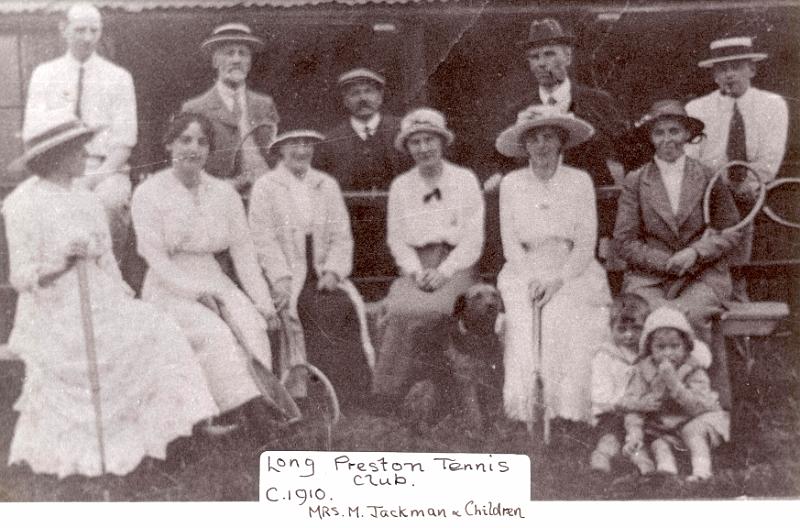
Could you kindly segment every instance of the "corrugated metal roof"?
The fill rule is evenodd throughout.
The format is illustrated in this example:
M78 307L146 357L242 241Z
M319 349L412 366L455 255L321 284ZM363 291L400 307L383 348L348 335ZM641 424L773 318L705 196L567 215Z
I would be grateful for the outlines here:
M128 12L138 12L157 9L182 9L187 8L218 9L236 7L267 7L284 8L325 5L325 4L353 6L375 4L394 4L439 3L451 2L459 0L93 0L92 3L99 8L120 10ZM76 0L0 0L0 13L31 13L47 11L58 11L73 3Z

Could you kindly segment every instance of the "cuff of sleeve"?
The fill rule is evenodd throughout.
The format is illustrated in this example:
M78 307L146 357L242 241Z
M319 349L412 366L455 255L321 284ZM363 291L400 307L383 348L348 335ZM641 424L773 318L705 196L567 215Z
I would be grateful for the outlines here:
M445 260L438 266L438 270L440 274L447 278L451 278L456 271L453 263L449 260Z

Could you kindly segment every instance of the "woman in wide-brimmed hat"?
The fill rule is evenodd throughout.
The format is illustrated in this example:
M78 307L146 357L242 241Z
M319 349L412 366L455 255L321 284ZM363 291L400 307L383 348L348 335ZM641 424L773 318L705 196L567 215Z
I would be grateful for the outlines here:
M205 429L214 432L244 424L257 428L260 434L266 425L261 392L249 373L246 352L255 356L265 368L271 369L272 359L267 330L279 326L276 309L258 264L243 204L233 186L206 173L204 167L215 140L211 122L201 114L183 113L176 116L168 123L163 143L171 161L169 167L148 177L135 191L132 202L132 214L139 254L147 261L148 267L141 296L173 316L187 335L206 374L212 394L224 415ZM240 287L224 272L214 256L223 251L229 251ZM229 322L239 330L238 337L220 316L219 304L227 310Z
M420 108L407 114L401 121L401 129L395 140L395 147L410 154L416 167L396 177L390 188L387 217L387 242L401 274L393 283L386 299L385 328L375 373L374 390L388 406L406 390L413 363L424 364L426 354L442 351L447 338L447 319L452 312L456 298L467 290L476 280L475 266L481 254L484 237L484 204L477 178L471 170L449 163L444 156L445 147L453 143L454 135L446 125L444 116L434 109Z
M369 338L363 301L354 286L348 279L352 269L353 243L349 217L341 191L335 179L311 166L315 146L325 137L314 130L292 130L278 135L270 146L270 152L277 153L280 160L275 168L257 180L252 191L249 212L249 222L261 266L271 284L279 305L286 308L282 319L290 336L286 343L288 349L281 351L281 367L306 360L319 368L330 378L344 407L361 402L369 395L374 354Z
M26 462L34 471L63 477L71 474L100 475L101 465L86 348L87 337L83 333L80 288L75 263L85 261L91 301L91 318L99 375L106 471L121 475L132 471L144 457L165 458L167 444L177 437L191 435L193 424L218 412L204 377L178 325L148 304L134 300L132 290L123 282L113 254L106 215L95 195L71 184L84 173L86 157L84 146L98 130L87 128L70 113L52 113L39 130L29 130L24 138L25 152L13 165L26 168L35 174L19 185L4 201L2 211L6 225L10 262L10 281L19 294L9 346L26 364L24 388L14 408L20 413L9 453L9 463Z
M608 332L606 307L610 298L605 272L595 258L597 215L593 182L586 172L562 164L562 152L589 139L593 133L592 125L549 105L531 107L520 113L516 123L501 133L496 142L496 149L505 156L527 158L528 166L510 173L503 179L500 189L500 223L505 263L497 279L506 310L506 333L504 402L506 414L513 419L531 423L536 419L537 406L544 406L548 416L586 422L590 421L590 370L593 348ZM536 371L542 374L545 401L537 401ZM541 308L541 326L535 324L536 308ZM541 332L541 337L535 334L535 325ZM535 347L541 342L541 354Z
M651 160L627 176L619 201L614 236L615 252L628 264L622 289L644 296L654 307L669 301L684 311L700 337L709 342L711 315L721 309L722 302L730 297L732 285L726 257L741 239L740 233L721 233L720 229L735 224L739 218L732 196L724 184L715 185L710 196L711 219L714 230L706 230L703 214L703 197L712 175L710 168L683 153L686 145L701 135L704 127L702 121L688 116L682 104L674 100L663 100L653 104L649 112L640 121L638 128L653 146L654 154ZM716 388L724 401L727 397L727 382ZM724 358L715 354L716 367L711 370L718 372ZM681 288L674 287L677 281L685 283Z

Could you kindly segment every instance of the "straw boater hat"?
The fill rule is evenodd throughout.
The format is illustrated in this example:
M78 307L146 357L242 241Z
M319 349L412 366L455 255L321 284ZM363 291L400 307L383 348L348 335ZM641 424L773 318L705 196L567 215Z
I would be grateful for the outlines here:
M709 46L709 56L705 59L699 62L698 66L702 68L708 68L717 63L728 61L748 59L754 61L760 61L766 59L768 55L762 52L756 52L753 47L752 37L734 37L715 40Z
M8 169L12 172L22 172L30 161L58 146L73 140L80 140L81 146L92 139L102 127L88 127L73 114L65 111L54 111L43 119L34 123L29 129L24 131L22 139L23 141L24 153L9 164Z
M518 46L525 49L533 47L554 44L572 45L575 39L574 35L563 29L559 22L551 18L532 21L529 28L528 37L525 39L517 42Z
M383 87L385 84L385 78L379 74L367 68L358 68L348 71L339 76L337 80L337 85L340 89L349 83L361 81L366 81L374 83Z
M250 27L241 23L229 23L218 26L214 29L211 36L201 43L201 49L210 52L221 45L234 43L239 44L244 44L250 47L253 52L259 52L264 46L264 41L260 38L252 34Z
M406 141L410 135L419 132L426 132L438 134L442 137L446 145L450 145L453 143L455 136L451 130L447 128L445 118L443 114L431 108L420 108L410 112L401 120L400 131L396 137L394 143L396 149L406 153Z
M297 129L278 134L275 138L269 145L268 149L270 152L281 143L294 139L310 139L319 142L325 140L325 136L317 131L308 129Z
M701 120L688 116L683 104L676 100L662 100L654 103L648 112L637 122L636 127L644 133L649 134L652 127L658 120L665 118L672 118L681 121L690 133L690 140L703 134L704 124ZM646 140L649 141L649 135Z
M508 157L527 157L528 155L522 142L523 135L533 129L545 126L557 127L567 132L568 136L561 150L565 150L574 147L588 140L595 133L592 125L570 113L563 112L554 105L534 105L520 113L516 123L505 130L498 137L495 144L497 151Z

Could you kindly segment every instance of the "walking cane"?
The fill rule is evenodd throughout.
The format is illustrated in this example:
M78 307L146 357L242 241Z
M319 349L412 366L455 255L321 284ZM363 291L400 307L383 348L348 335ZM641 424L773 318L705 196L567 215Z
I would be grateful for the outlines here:
M538 303L534 303L534 332L536 336L536 353L537 357L536 380L536 403L537 407L536 414L537 418L540 418L543 424L543 437L545 445L550 445L550 416L549 409L545 400L545 391L544 382L542 374L542 361L543 357L542 344L542 312L543 306ZM529 431L533 430L532 424L529 424Z
M76 263L81 311L81 316L86 348L88 367L88 373L94 410L96 431L98 442L100 461L101 473L106 474L106 465L104 435L102 419L102 413L100 397L100 384L91 310L91 303L86 261L85 259L78 259Z

